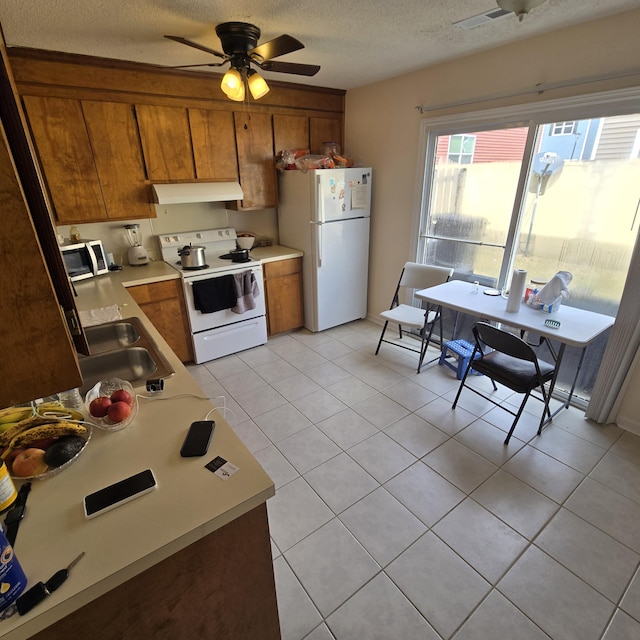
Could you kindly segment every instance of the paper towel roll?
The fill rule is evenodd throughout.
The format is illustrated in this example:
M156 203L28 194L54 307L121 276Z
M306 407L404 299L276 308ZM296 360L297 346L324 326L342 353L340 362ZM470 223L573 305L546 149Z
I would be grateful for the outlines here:
M511 281L510 290L507 303L506 310L508 312L514 313L519 311L523 296L527 278L527 271L522 269L516 269L513 273Z

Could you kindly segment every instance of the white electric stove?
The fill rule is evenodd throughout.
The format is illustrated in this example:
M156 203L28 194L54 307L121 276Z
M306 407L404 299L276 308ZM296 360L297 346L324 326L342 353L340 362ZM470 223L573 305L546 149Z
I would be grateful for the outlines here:
M228 254L236 248L236 231L232 228L217 229L172 233L158 236L163 260L181 272L185 298L191 330L195 363L202 363L266 343L267 337L262 270L260 261L252 259L242 262L233 262ZM186 268L181 265L178 251L189 245L205 247L205 265L201 268ZM240 300L231 305L231 288L234 283Z

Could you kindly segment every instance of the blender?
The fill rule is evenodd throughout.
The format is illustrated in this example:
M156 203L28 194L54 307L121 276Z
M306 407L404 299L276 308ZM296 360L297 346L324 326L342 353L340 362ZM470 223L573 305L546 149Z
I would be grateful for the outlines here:
M130 224L125 226L125 231L130 247L128 251L128 261L130 265L135 266L145 265L148 264L149 260L146 250L142 245L142 237L139 224Z

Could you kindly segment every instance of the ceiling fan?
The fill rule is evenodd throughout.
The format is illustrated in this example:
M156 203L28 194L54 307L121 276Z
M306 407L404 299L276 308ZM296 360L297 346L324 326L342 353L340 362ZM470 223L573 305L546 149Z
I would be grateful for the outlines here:
M177 68L184 68L202 66L221 66L229 62L230 66L222 81L221 88L230 99L238 101L245 100L245 82L254 99L258 99L266 94L269 90L267 83L251 66L252 64L265 71L312 76L320 70L321 66L278 61L272 59L304 48L303 44L294 37L284 34L262 44L258 45L261 32L259 28L252 24L240 22L226 22L215 26L216 33L221 41L223 53L179 36L165 35L164 37L211 54L223 60L219 62L213 62L194 65L184 65Z

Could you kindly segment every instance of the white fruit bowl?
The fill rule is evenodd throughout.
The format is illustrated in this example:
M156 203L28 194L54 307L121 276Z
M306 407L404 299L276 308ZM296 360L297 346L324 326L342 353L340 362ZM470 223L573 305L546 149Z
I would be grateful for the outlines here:
M87 392L85 400L85 411L89 421L97 427L106 431L118 431L124 429L134 420L137 414L138 405L135 391L130 383L124 380L117 378L110 378L99 382ZM116 390L124 390L128 392L132 399L131 412L125 420L118 422L114 422L107 417L97 417L92 415L90 411L91 402L98 397L110 397Z

